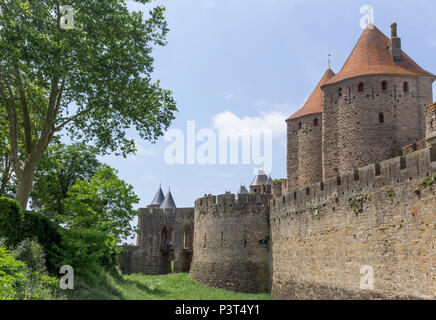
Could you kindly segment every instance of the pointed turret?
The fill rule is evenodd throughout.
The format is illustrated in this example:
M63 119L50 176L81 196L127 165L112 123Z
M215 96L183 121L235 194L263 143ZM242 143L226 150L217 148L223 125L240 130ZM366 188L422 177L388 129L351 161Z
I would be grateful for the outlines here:
M152 203L148 206L153 207L160 207L165 198L161 187L161 185L156 193L155 197L153 198Z
M266 184L268 185L272 185L273 184L273 180L272 180L271 176L269 176L267 181Z
M251 184L251 186L259 186L264 185L267 183L268 179L268 177L264 171L260 169L255 176Z
M161 209L176 209L176 205L170 190L168 192L160 206Z
M311 114L322 113L323 109L322 104L322 93L321 86L328 82L335 74L330 68L324 74L309 98L302 108L291 116L288 120L299 118L303 116L309 115Z
M249 193L246 187L245 186L241 186L238 192L238 194L247 194Z

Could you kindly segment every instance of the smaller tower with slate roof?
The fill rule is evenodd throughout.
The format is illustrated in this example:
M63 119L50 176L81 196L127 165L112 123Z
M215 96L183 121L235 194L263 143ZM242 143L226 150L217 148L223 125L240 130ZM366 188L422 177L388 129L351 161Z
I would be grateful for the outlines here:
M174 261L174 272L189 272L192 258L192 248L194 229L194 208L177 208L173 195L169 189L165 197L160 185L150 205L145 208L139 209L140 213L138 220L138 226L139 232L136 246L129 246L124 248L122 258L120 264L121 271L125 274L137 273L146 274L166 274L171 273L171 265Z
M250 186L250 193L257 194L271 194L271 191L272 181L271 177L266 174L262 169L259 169L252 182Z
M160 209L175 209L177 208L174 200L170 190L169 190L167 194L162 202L160 206Z
M161 186L160 186L156 194L151 203L148 207L151 208L149 207L159 208L164 200L165 199Z

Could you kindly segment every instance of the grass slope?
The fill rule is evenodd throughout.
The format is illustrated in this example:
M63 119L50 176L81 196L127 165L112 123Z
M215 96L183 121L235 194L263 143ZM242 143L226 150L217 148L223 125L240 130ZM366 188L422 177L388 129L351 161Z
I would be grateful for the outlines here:
M117 273L110 274L106 273L101 276L100 283L96 286L83 286L69 293L69 299L92 300L194 300L272 300L271 296L267 294L243 294L219 289L211 288L196 282L189 278L189 275L181 273L155 276L147 275L136 275L122 276Z

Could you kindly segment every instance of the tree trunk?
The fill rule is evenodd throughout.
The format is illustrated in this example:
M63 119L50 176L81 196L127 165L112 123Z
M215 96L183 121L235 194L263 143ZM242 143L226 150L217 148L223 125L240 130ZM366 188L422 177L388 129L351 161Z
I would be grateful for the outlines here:
M36 169L40 161L41 156L37 156L35 157L31 157L27 162L25 166L21 176L17 180L17 189L16 193L15 200L19 203L23 210L26 210L30 195L32 191L33 187L33 181Z

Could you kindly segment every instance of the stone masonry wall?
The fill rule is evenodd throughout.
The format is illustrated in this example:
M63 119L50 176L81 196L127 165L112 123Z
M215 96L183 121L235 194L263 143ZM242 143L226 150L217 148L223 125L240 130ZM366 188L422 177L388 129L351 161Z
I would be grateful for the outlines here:
M209 196L196 200L195 207L194 254L190 274L192 279L209 286L240 292L254 293L263 292L269 292L270 286L270 254L268 241L270 237L269 222L269 199L267 195L239 194L237 201L232 193L218 196L218 202L216 196ZM264 245L260 240L268 240Z
M436 138L436 103L433 104L426 107L426 137L430 138L431 141L435 136Z
M296 119L287 120L287 161L286 165L287 171L287 178L289 185L289 192L294 191L292 190L298 189L299 183L298 175L299 171L298 167L299 165L298 142L298 122Z
M308 185L321 181L323 177L322 172L322 113L317 113L304 116L294 119L288 121L288 132L287 161L290 166L288 169L288 181L291 181L290 191L296 190ZM317 125L314 124L316 119Z
M410 154L405 157L399 157L368 166L286 196L271 200L271 220L273 272L272 294L275 298L286 299L369 299L373 298L392 299L412 298L423 299L434 298L436 294L436 190L422 183L424 179L431 180L436 172L436 158L433 147ZM374 290L360 290L361 267L367 265L374 269Z
M425 132L425 116L423 106L432 102L432 83L433 79L420 77L392 76L368 76L349 79L336 84L323 87L323 170L324 180L357 168L380 161L401 155L401 148L424 138ZM364 92L358 92L359 83L364 83ZM387 81L387 90L382 90L382 81ZM409 92L403 91L403 85L407 81ZM384 122L380 123L379 118L382 113Z
M120 266L122 273L127 274L137 273L144 274L166 274L171 273L171 262L174 258L174 272L189 272L192 256L192 246L194 230L194 208L161 209L153 208L142 208L138 223L139 233L137 242L137 246L126 246L123 251ZM173 251L167 248L167 243L171 238Z

